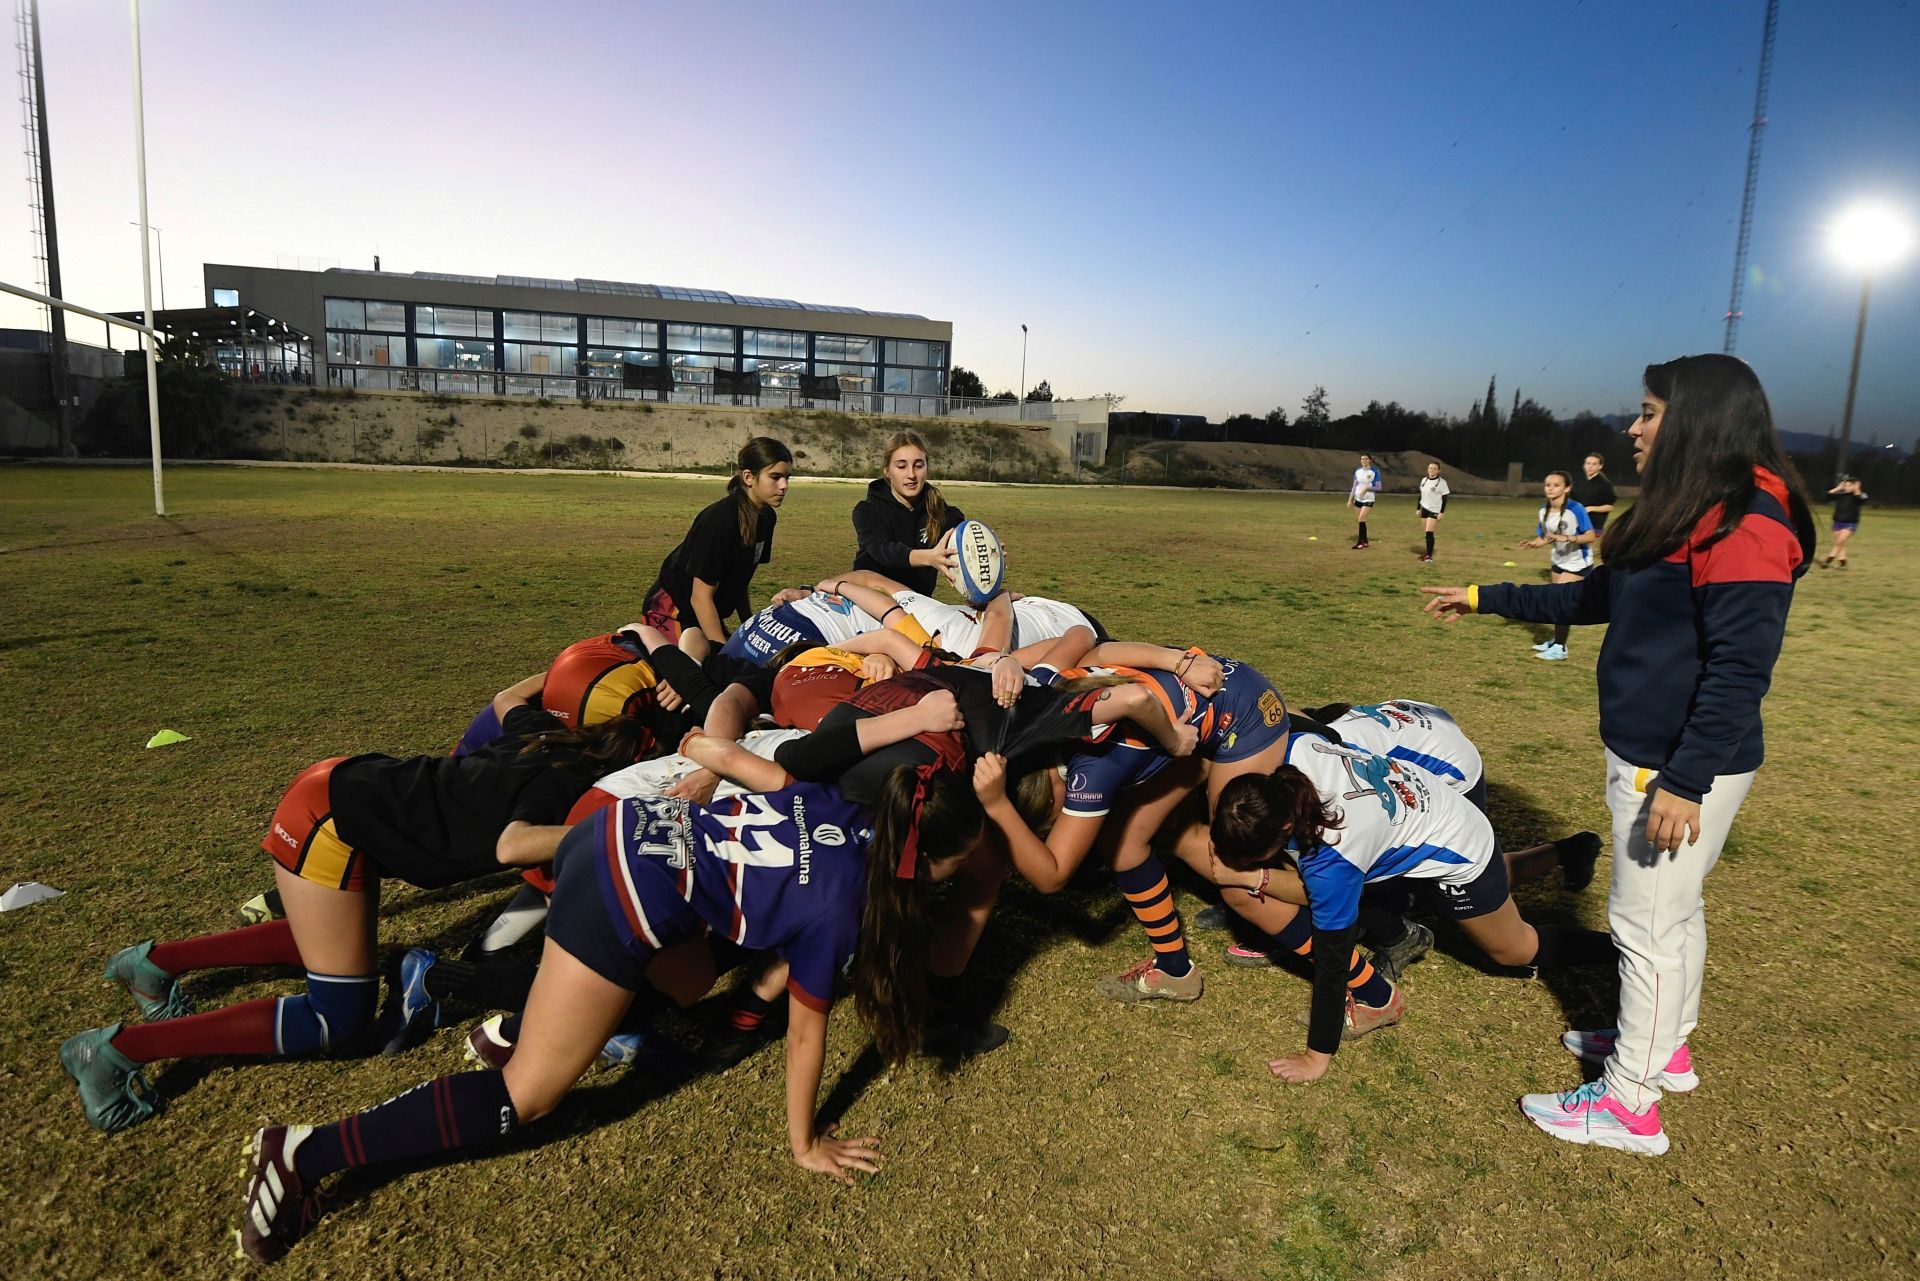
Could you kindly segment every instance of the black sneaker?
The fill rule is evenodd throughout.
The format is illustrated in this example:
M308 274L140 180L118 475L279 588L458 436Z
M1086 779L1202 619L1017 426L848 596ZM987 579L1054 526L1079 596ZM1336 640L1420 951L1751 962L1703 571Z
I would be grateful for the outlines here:
M1586 888L1593 880L1601 847L1600 837L1596 833L1584 831L1555 842L1559 852L1563 888L1576 893Z
M967 1017L954 1012L936 1015L930 1022L923 1039L923 1052L935 1057L946 1059L964 1059L984 1054L1003 1046L1010 1038L1010 1029L989 1019Z
M1201 930L1225 930L1231 928L1233 915L1223 904L1215 904L1200 911L1187 919L1190 927Z
M323 1212L319 1193L306 1187L295 1166L295 1152L312 1132L311 1126L272 1126L257 1131L243 1149L246 1184L236 1236L240 1255L257 1263L272 1263L285 1255L315 1224Z
M1429 951L1435 940L1434 933L1427 927L1415 921L1405 921L1406 932L1398 942L1374 950L1370 957L1373 967L1391 982L1397 984L1406 968Z

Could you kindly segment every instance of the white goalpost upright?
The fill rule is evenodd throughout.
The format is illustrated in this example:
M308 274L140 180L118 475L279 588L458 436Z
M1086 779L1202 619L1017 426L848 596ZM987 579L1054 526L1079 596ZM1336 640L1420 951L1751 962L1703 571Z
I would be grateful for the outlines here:
M145 153L139 0L130 0L133 64L134 111L139 219L142 241L142 291L144 323L133 322L16 285L0 281L0 290L45 306L89 317L104 323L134 330L145 337L147 393L155 516L165 516L157 378L157 344L161 335L153 324L151 269Z

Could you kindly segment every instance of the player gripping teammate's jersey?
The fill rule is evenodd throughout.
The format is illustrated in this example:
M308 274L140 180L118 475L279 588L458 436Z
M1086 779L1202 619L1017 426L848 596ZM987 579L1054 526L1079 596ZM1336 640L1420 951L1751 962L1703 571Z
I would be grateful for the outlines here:
M1313 928L1324 931L1344 930L1354 923L1365 884L1398 876L1429 883L1440 900L1460 916L1481 915L1505 899L1506 878L1492 876L1501 898L1490 906L1465 901L1477 880L1499 853L1488 818L1439 778L1416 766L1343 744L1334 744L1315 733L1298 733L1289 742L1286 762L1308 775L1323 801L1341 814L1341 827L1327 829L1317 850L1296 852L1297 865L1308 896Z
M764 666L777 652L801 640L824 645L836 645L880 628L880 622L845 599L818 590L805 597L787 604L767 606L751 616L733 633L720 652Z
M1550 512L1548 505L1542 505L1538 513L1537 535L1543 538L1556 535L1573 536L1592 532L1593 526L1589 515L1581 504L1568 498L1560 510ZM1585 574L1593 568L1592 545L1567 542L1550 543L1550 564L1555 572Z

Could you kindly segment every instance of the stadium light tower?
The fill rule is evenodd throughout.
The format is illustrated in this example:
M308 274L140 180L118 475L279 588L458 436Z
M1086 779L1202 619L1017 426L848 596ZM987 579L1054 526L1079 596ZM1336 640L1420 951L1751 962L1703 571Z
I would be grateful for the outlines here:
M1844 211L1829 225L1827 239L1829 252L1844 267L1861 275L1862 286L1841 435L1838 469L1843 475L1849 468L1852 424L1873 273L1895 267L1912 252L1915 237L1912 225L1900 212L1881 204L1859 204Z
M1024 406L1026 387L1025 377L1027 356L1028 326L1024 323L1020 325L1022 332L1022 358L1019 401L1020 406ZM1023 408L1019 415L1023 417Z

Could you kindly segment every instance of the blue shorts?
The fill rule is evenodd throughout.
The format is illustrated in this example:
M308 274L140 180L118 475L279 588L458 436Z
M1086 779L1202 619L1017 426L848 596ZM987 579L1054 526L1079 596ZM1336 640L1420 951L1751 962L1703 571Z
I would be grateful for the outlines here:
M1223 689L1210 700L1216 714L1227 717L1216 746L1205 754L1215 763L1232 763L1254 756L1286 738L1289 732L1289 721L1284 700L1275 687L1265 676L1250 666L1215 654L1226 670Z
M627 991L640 991L644 983L644 973L656 950L617 920L607 849L609 808L604 808L575 825L562 840L554 859L557 874L545 931L546 937L601 977ZM665 947L706 932L706 923L680 897L660 859L646 858L632 871L636 884L648 901L650 922Z
M1501 907L1510 897L1510 887L1503 854L1497 842L1486 866L1471 881L1461 884L1422 878L1406 878L1409 886L1418 886L1420 891L1437 911L1456 920L1465 920L1487 915Z
M1858 529L1858 522L1850 522L1846 523L1838 522L1834 522L1831 527L1834 532L1852 532Z

